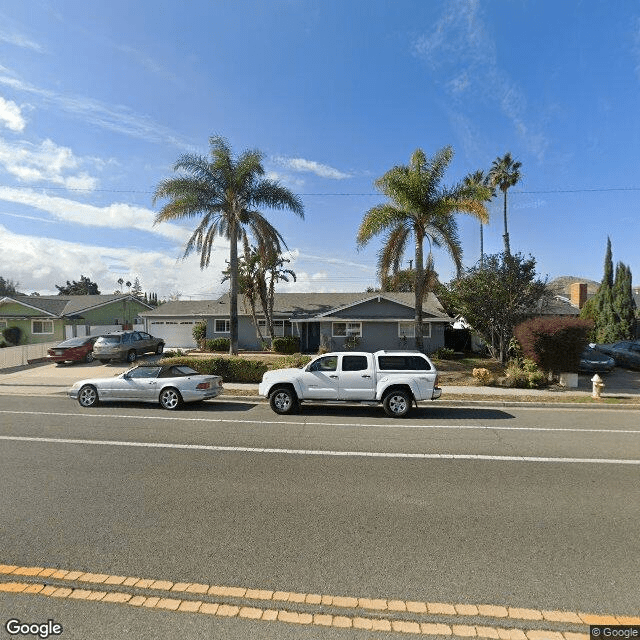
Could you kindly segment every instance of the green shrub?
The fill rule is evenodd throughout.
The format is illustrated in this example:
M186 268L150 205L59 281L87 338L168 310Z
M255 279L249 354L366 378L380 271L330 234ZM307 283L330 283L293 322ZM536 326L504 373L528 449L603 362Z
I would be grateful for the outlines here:
M286 355L273 361L268 363L268 369L272 370L284 368L300 368L309 363L312 359L312 357L307 355L303 355L300 353L294 353L296 354Z
M203 374L221 376L224 382L257 383L261 381L263 375L267 370L267 366L264 362L255 360L248 360L236 357L214 357L210 358L187 356L169 358L169 363L173 365L186 365Z
M199 348L202 348L202 344L206 337L206 322L199 322L194 325L192 332L193 337L197 344Z
M506 375L506 386L516 388L540 388L547 385L547 376L541 371L533 360L525 358L523 361L515 360L511 360L508 365L505 371Z
M16 326L4 328L2 334L4 338L9 344L13 345L17 345L19 344L22 333L21 329Z
M453 349L446 347L440 347L433 353L433 357L437 359L450 360L454 359L455 353Z
M230 340L226 338L217 338L213 339L204 339L204 350L211 352L228 352L230 347Z
M273 339L272 349L277 353L288 354L293 354L300 351L300 339L296 336L287 336L283 337L278 337Z
M578 318L551 318L537 317L526 321L515 327L514 334L520 345L524 357L534 361L541 370L552 372L577 372L582 351L588 343L589 332L592 326L592 321Z

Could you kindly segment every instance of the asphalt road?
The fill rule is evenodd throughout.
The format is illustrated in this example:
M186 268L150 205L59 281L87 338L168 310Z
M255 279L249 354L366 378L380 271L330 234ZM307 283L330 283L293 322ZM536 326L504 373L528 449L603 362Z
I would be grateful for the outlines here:
M86 411L67 399L2 396L0 400L1 564L154 579L189 584L228 585L260 590L417 602L477 605L637 616L640 612L640 425L637 411L588 409L422 408L405 421L387 419L379 408L312 406L299 416L277 417L266 405L218 400L173 414L152 405L108 405ZM2 616L43 621L52 618L64 624L63 638L370 637L365 631L263 622L24 594L0 593Z

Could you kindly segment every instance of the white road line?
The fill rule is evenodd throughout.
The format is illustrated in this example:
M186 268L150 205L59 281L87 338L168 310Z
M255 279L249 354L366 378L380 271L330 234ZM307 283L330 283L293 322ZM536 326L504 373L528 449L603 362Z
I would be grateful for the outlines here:
M150 443L130 441L114 441L12 436L0 436L0 440L8 441L59 444L69 444L99 446L109 446L189 450L216 452L266 454L296 455L340 457L394 458L426 460L463 460L513 462L610 464L640 466L640 460L626 459L584 458L516 456L506 456L471 454L449 454L351 451L314 450L205 445L170 443Z
M628 429L603 429L548 427L526 427L487 425L451 425L417 424L402 421L397 421L393 423L355 423L319 422L288 420L270 420L215 418L197 418L184 416L166 415L139 415L76 413L44 412L32 412L9 410L0 410L1 414L74 417L92 419L96 418L109 419L151 420L197 422L225 423L261 425L277 425L347 427L356 428L366 427L387 429L391 428L447 430L491 430L512 431L597 433L617 434L640 435L640 430Z

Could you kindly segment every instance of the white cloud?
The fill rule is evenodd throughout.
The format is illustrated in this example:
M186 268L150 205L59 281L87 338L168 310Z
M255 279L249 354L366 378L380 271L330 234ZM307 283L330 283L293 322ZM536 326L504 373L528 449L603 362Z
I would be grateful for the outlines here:
M98 246L61 241L51 242L50 238L15 234L0 224L0 253L3 257L3 276L20 283L19 289L27 293L35 291L45 294L57 294L55 286L85 275L97 282L102 293L112 293L118 286L116 281L121 277L132 280L139 276L144 291L156 291L161 297L175 291L181 292L183 297L192 296L203 298L220 295L225 287L220 284L220 273L225 265L225 259L228 255L228 244L221 243L212 253L211 266L204 271L200 271L198 256L192 256L186 260L177 260L175 256L153 251L108 248L108 251Z
M80 118L84 121L102 128L147 141L157 143L168 143L180 148L191 150L191 145L176 133L147 116L141 115L123 106L113 106L82 96L72 96L36 87L9 75L1 75L0 84L38 97L42 100Z
M70 189L83 189L90 190L95 188L97 184L97 179L88 175L84 170L76 172L85 161L77 158L69 148L59 146L48 139L37 146L27 142L9 143L0 138L0 163L8 172L24 182L39 182L44 181L65 186Z
M447 80L444 84L451 98L458 101L459 108L467 108L474 97L497 104L498 108L509 121L529 151L542 161L549 143L547 137L533 124L528 122L526 98L518 85L499 67L496 44L485 28L479 0L453 0L446 5L447 9L430 33L418 39L414 44L414 51Z
M23 35L18 33L9 33L3 30L0 33L0 42L4 42L23 48L30 49L39 53L43 53L43 48L37 43Z
M275 157L275 162L293 171L300 172L305 172L312 173L320 177L339 180L351 177L351 175L340 171L327 165L321 164L315 161L308 160L301 158L297 158Z
M60 220L91 227L106 227L120 229L136 229L164 237L174 241L179 244L184 244L191 235L190 231L171 223L162 223L154 226L155 212L149 209L122 203L115 203L102 207L79 202L69 199L56 196L52 196L29 189L17 189L9 187L0 187L0 200L26 205L48 213Z
M13 131L20 132L24 129L26 123L22 115L20 107L15 102L7 100L0 96L0 123L4 124L4 126Z

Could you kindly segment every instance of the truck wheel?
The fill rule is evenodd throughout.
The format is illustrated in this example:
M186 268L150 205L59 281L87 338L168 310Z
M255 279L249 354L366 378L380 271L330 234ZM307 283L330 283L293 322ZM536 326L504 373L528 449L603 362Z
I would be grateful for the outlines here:
M412 398L410 394L403 390L393 390L386 395L383 400L383 407L386 414L391 417L400 418L407 416L411 409Z
M296 394L291 388L285 387L278 387L269 396L270 405L273 411L279 414L288 414L295 413L298 409L298 400Z

